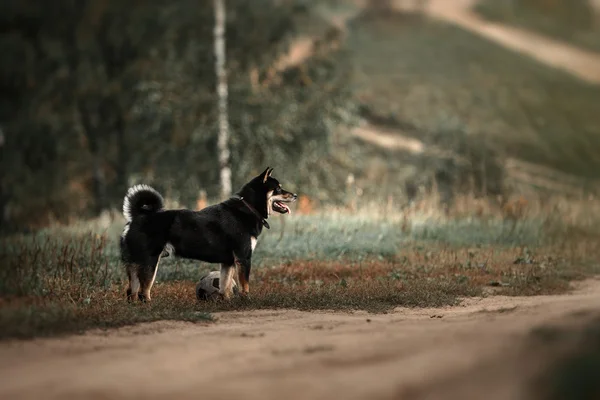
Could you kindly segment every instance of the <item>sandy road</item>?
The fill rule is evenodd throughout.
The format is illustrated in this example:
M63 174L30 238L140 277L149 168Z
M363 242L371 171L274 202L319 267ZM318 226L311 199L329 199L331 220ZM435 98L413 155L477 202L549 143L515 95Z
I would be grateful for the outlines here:
M216 323L202 324L160 322L108 331L97 331L77 336L0 344L0 399L138 399L198 399L330 399L336 396L346 399L427 398L463 399L485 390L487 399L516 398L526 375L508 361L499 368L493 367L495 361L513 353L522 337L540 323L557 320L573 311L598 308L600 304L600 280L581 283L576 291L568 295L521 298L495 297L468 299L460 306L437 309L400 309L388 314L305 312L286 310L220 314Z

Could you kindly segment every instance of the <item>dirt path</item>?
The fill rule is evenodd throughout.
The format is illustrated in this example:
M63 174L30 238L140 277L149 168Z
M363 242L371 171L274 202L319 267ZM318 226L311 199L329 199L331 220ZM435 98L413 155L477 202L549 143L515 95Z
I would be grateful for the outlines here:
M424 0L425 6L421 9L432 17L452 23L495 42L507 48L527 55L549 66L563 70L589 83L600 84L600 54L582 49L572 45L537 34L533 32L485 20L472 11L472 7L476 4L477 0ZM418 0L394 0L391 4L396 10L414 10ZM355 0L358 9L366 7L366 0Z
M577 291L570 295L521 298L494 297L466 300L462 306L437 309L400 309L388 314L305 312L287 310L221 314L215 324L200 324L161 322L103 332L93 332L80 336L0 344L0 399L53 399L76 398L97 399L134 398L217 399L331 399L335 396L346 399L384 399L396 397L402 393L417 393L428 398L463 399L465 394L495 388L484 397L490 399L514 398L525 376L514 364L481 376L483 365L511 353L521 337L542 322L555 320L576 310L593 309L600 304L600 280L581 283ZM449 379L456 383L452 388L446 388ZM478 373L476 381L468 378Z
M483 36L500 44L505 47L525 54L547 65L564 70L581 79L594 84L600 84L600 54L588 51L524 30L484 20L471 11L472 6L476 3L476 0L429 0L427 11L431 16L451 22L479 35ZM397 7L403 7L405 2L401 0L396 0Z

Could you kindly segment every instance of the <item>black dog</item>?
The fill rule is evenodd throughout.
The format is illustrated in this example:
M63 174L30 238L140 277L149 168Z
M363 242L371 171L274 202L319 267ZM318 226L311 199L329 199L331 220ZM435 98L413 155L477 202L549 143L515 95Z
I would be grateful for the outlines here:
M232 292L232 278L237 266L241 294L247 295L249 291L249 279L251 267L251 258L259 235L264 227L270 228L266 219L274 212L287 215L291 209L285 204L297 200L297 195L284 190L276 179L271 176L273 168L267 168L264 172L243 186L235 196L227 200L199 211L186 210L165 210L162 196L154 189L146 185L136 185L129 189L124 200L123 211L127 223L122 234L120 243L122 260L125 264L129 280L127 294L128 300L134 300L136 296L143 301L150 300L150 293L163 252L172 253L180 257L221 264L220 295L228 300Z

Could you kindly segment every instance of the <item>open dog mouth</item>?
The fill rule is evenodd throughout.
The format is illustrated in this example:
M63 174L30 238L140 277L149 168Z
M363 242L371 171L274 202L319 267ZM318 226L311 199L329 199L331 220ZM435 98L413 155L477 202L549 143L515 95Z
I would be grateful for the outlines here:
M291 211L290 209L284 202L276 200L277 201L273 201L272 206L273 210L279 213L284 214L291 213Z

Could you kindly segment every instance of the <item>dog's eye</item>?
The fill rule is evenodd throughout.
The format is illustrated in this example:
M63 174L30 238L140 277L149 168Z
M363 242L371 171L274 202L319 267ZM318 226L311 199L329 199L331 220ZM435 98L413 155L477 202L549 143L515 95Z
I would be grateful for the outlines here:
M281 192L281 188L279 187L278 186L275 190L276 195L277 194L280 194Z

